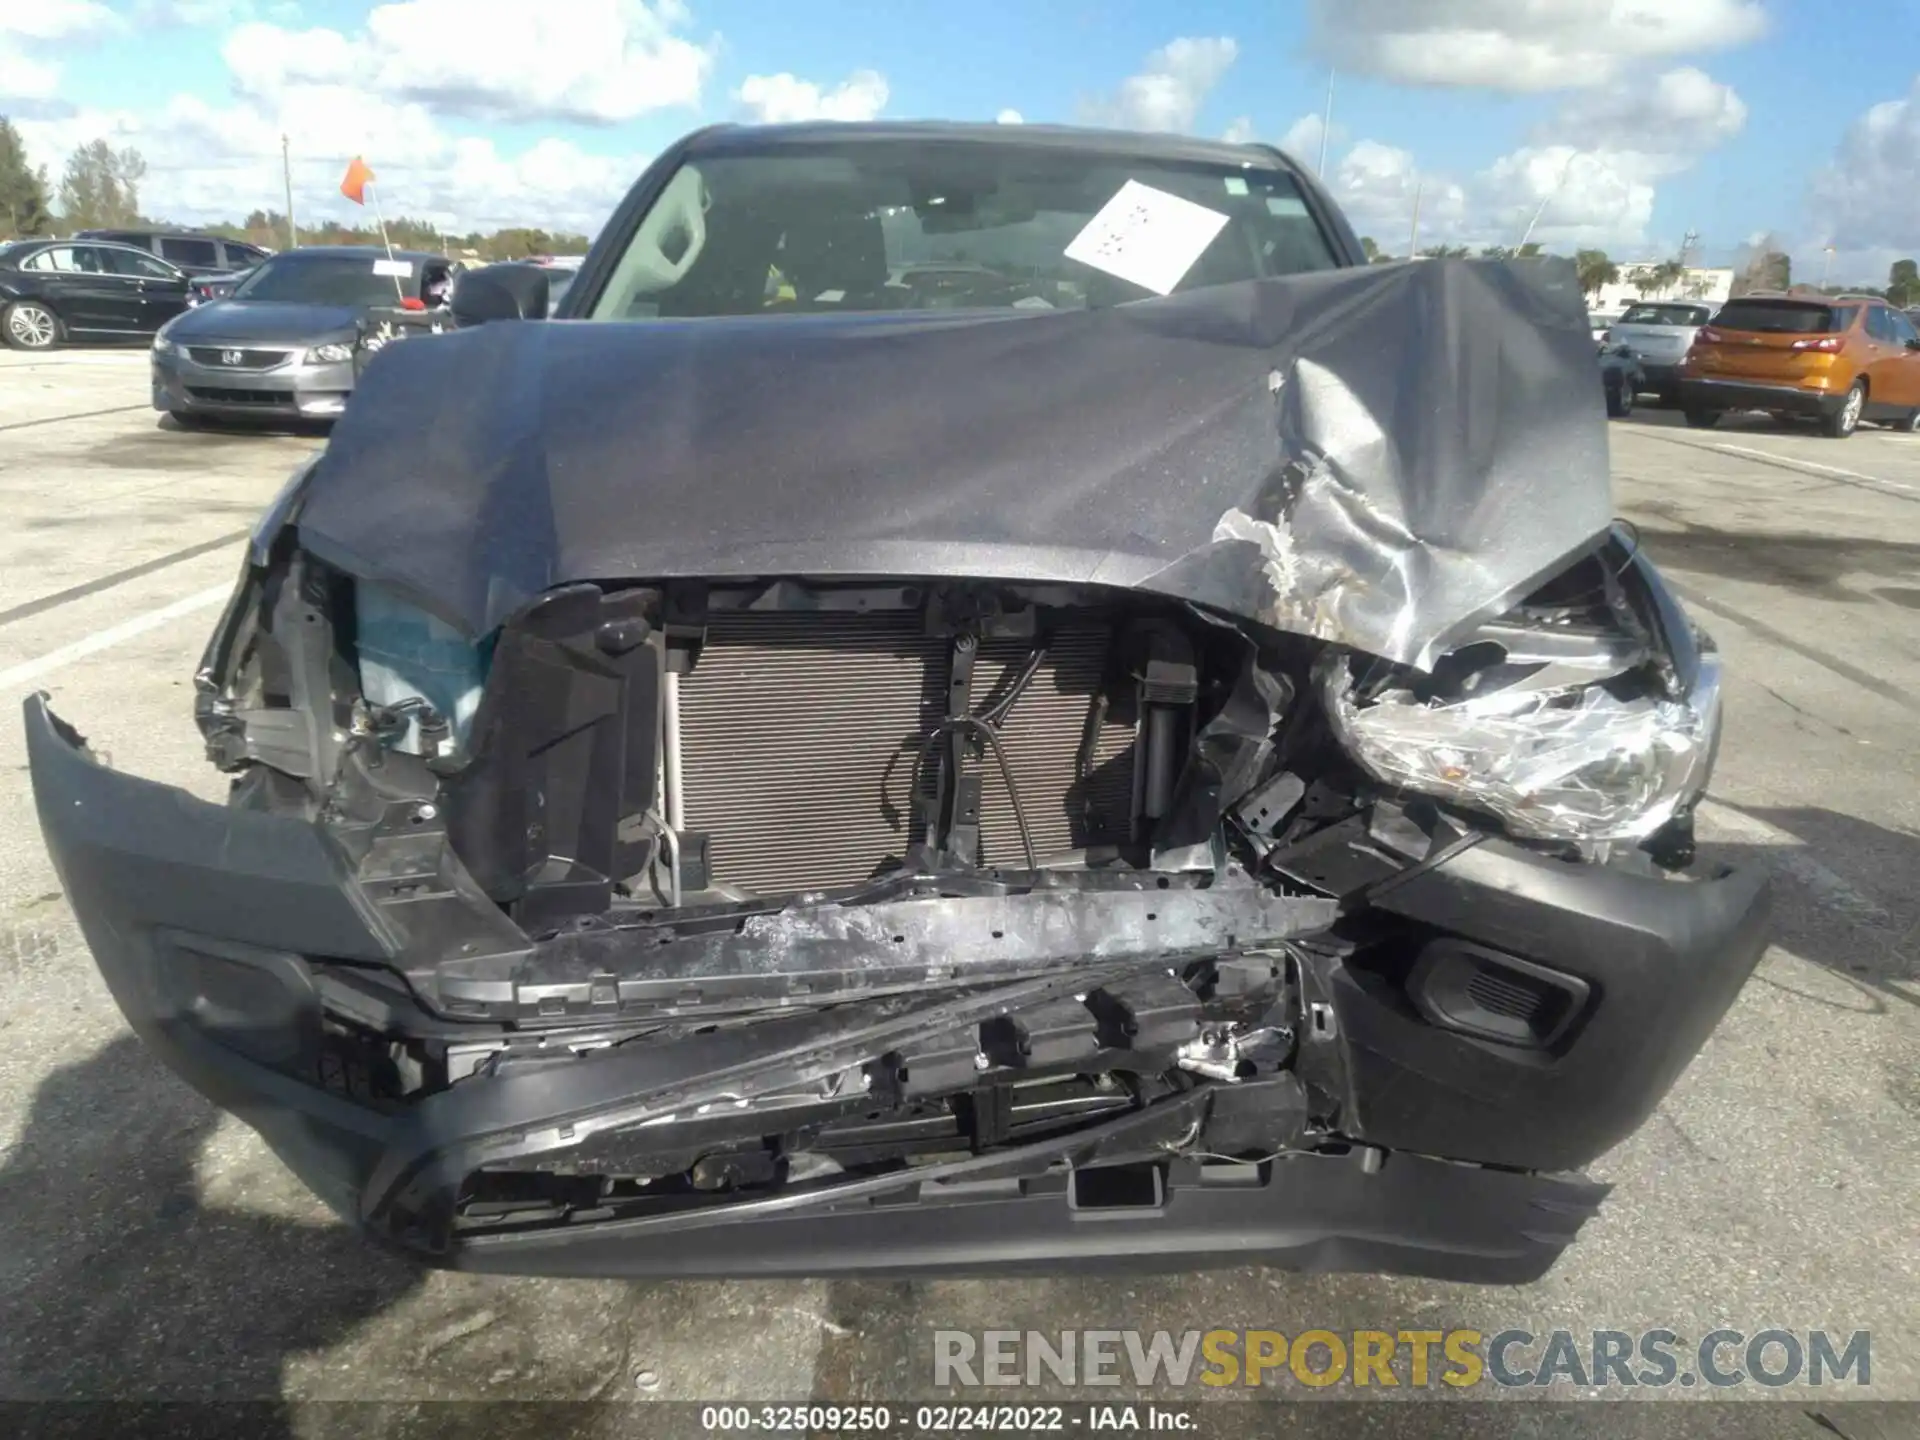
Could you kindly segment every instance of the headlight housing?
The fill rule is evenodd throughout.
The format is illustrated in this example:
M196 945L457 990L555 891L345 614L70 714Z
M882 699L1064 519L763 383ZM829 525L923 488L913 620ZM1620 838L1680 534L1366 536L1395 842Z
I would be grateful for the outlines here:
M328 343L307 350L305 358L306 363L336 363L352 359L352 346L346 343Z
M153 352L157 354L168 354L176 352L179 347L163 333L156 332L152 345Z
M1702 634L1698 666L1685 696L1671 700L1640 675L1568 676L1560 683L1536 666L1508 685L1473 686L1459 698L1423 698L1407 685L1394 682L1362 701L1348 654L1325 656L1317 673L1322 701L1335 735L1362 769L1378 782L1492 814L1515 836L1568 843L1645 840L1694 803L1707 785L1717 746L1721 707L1719 655Z

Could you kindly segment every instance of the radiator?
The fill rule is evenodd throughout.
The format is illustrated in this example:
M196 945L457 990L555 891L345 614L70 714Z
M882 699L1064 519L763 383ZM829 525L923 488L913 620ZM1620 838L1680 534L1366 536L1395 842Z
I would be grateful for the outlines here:
M688 831L706 834L713 882L771 894L856 883L880 872L922 836L911 794L914 769L926 737L945 713L951 639L926 634L919 612L867 613L725 613L712 617L696 668L680 682L683 812ZM1077 762L1104 673L1111 631L1096 620L1071 620L1052 629L1047 659L1004 721L1001 737L1039 858L1125 835L1131 802L1133 725L1100 715L1085 779L1076 776ZM1021 865L1023 855L1009 790L990 751L982 760L982 862ZM1026 667L1031 647L1021 640L988 640L981 645L973 686L976 707ZM925 780L930 790L936 761L929 759Z

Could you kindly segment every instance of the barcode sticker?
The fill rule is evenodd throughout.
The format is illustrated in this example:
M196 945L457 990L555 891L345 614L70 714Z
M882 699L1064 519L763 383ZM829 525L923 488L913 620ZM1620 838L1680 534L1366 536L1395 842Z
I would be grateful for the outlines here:
M1170 294L1227 222L1227 215L1130 179L1067 246L1063 255L1162 295Z

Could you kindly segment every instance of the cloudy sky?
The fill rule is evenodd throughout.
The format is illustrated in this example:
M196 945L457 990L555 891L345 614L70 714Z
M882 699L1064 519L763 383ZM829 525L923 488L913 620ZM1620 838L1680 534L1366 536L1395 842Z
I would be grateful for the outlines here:
M1830 0L1007 0L393 0L0 0L0 105L55 174L73 145L100 136L141 149L150 166L142 208L172 221L235 217L280 203L280 135L290 136L299 214L346 215L335 185L348 157L365 154L388 208L462 229L520 223L592 230L652 153L689 128L719 120L939 118L1106 124L1275 141L1317 165L1329 70L1338 75L1325 174L1362 231L1404 250L1416 186L1421 191L1421 241L1513 242L1544 199L1537 236L1561 248L1594 243L1625 259L1671 253L1689 231L1707 260L1725 260L1760 231L1779 234L1807 272L1832 243L1835 279L1883 276L1888 259L1920 250L1920 3L1878 0L1836 24Z

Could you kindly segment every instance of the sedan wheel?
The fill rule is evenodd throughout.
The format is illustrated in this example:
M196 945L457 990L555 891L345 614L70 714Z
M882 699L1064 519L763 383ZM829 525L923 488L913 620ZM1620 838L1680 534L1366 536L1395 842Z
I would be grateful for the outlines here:
M47 350L54 347L60 336L59 322L53 312L36 302L20 301L8 306L4 318L4 339L13 348L24 350Z

